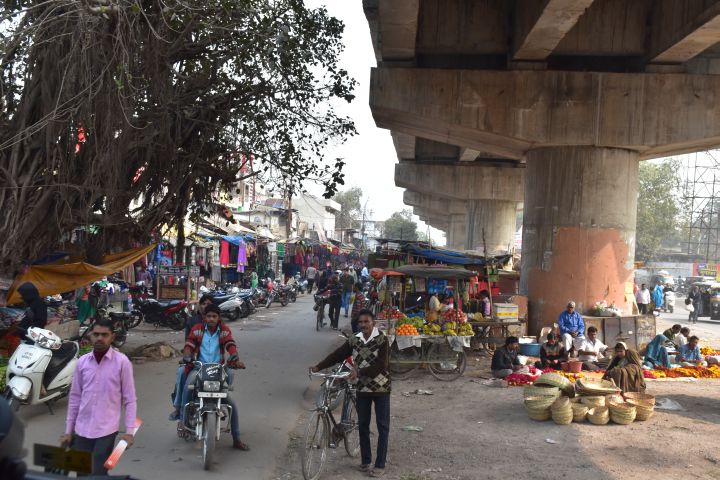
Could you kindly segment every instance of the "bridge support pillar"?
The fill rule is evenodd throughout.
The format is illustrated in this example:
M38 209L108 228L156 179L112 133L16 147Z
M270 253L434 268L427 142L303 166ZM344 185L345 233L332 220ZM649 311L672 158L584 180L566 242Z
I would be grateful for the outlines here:
M527 151L527 178L533 179L525 183L525 193L521 280L521 290L529 295L531 317L529 326L531 332L538 332L542 326L552 326L569 300L577 301L577 311L585 312L598 301L604 300L609 304L613 303L624 311L629 313L632 290L639 161L639 154L625 149L569 146L544 148Z

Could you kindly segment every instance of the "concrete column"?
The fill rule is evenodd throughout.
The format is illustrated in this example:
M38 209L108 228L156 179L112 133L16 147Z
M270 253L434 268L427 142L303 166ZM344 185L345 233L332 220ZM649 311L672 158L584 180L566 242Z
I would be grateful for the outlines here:
M626 292L632 293L632 285L638 181L639 154L628 150L590 147L551 147L528 151L527 156L527 177L533 180L525 183L525 193L521 280L521 291L528 294L530 303L530 331L536 333L544 326L552 325L569 300L577 301L577 310L582 312L601 299L615 304L625 312L629 312L631 303L626 301Z

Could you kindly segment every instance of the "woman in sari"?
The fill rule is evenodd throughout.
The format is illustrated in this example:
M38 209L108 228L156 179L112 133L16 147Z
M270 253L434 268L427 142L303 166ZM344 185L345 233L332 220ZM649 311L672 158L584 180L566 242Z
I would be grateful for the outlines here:
M644 364L653 369L660 367L670 368L671 364L665 343L669 341L666 336L659 334L649 343L646 349L646 353L644 359Z
M603 378L607 380L612 380L621 389L623 393L630 392L644 392L646 388L642 366L642 362L636 351L628 349L624 342L618 342L615 347L615 354Z

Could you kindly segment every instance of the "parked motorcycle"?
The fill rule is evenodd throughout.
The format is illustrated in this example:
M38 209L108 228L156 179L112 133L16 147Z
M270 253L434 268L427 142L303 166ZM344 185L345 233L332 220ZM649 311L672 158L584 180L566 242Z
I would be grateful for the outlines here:
M215 363L202 363L195 360L194 365L198 370L194 383L187 386L193 394L189 402L183 406L183 418L182 429L178 429L178 435L186 440L202 442L202 458L204 470L210 470L215 453L216 442L220 440L220 433L228 430L232 411L232 406L224 402L232 388L228 385L228 374L222 365ZM224 422L227 428L220 428Z
M154 299L141 300L134 303L137 313L142 316L143 320L158 327L167 327L177 331L182 330L185 326L189 315L187 311L188 301L182 300L158 301Z
M269 292L265 302L265 307L269 309L273 302L279 301L283 307L287 306L289 300L287 292L284 288L277 286Z
M68 394L79 355L79 344L74 341L64 341L52 331L31 326L24 335L29 342L20 344L9 360L6 375L6 387L3 395L14 411L18 409L20 404L34 405L46 403L50 409L50 402Z
M288 285L279 287L283 289L289 301L295 303L297 300L297 289L296 285L292 284L294 285Z
M301 277L299 273L294 276L294 278L296 287L298 292L301 294L309 293L308 290L308 283L307 279Z

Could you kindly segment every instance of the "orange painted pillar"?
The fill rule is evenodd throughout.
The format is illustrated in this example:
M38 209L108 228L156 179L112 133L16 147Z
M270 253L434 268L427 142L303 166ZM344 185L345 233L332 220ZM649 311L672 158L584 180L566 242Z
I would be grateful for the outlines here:
M632 291L638 183L639 158L637 153L622 149L587 147L555 147L533 150L527 153L522 253L521 291L529 296L529 330L536 334L544 326L552 326L570 299L577 303L577 311L584 314L598 301L604 300L609 304L613 303L625 313L630 313L631 303L626 300L626 291Z

